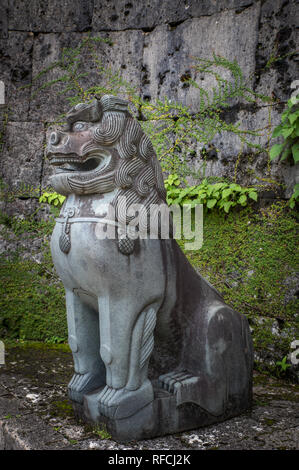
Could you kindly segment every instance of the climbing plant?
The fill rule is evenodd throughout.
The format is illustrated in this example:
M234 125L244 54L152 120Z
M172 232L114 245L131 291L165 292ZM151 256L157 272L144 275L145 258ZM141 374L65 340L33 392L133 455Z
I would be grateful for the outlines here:
M281 124L275 127L272 137L276 138L279 137L283 139L283 143L277 143L273 145L270 151L270 156L271 160L279 157L281 161L288 159L292 161L294 164L298 164L299 160L299 94L296 96L292 96L287 103L287 107L281 116ZM293 189L293 193L289 201L290 208L295 208L296 203L299 199L299 185L297 182Z
M241 144L262 152L262 147L254 141L254 137L259 136L266 129L250 130L242 129L240 123L234 124L225 120L223 111L231 105L232 101L237 102L241 100L251 103L262 101L272 102L271 98L256 93L247 86L241 69L236 60L232 62L214 53L212 59L194 58L192 66L195 76L194 80L188 74L183 80L185 87L194 87L199 95L199 110L194 113L186 106L167 98L154 100L150 102L140 96L140 92L127 81L123 79L119 71L114 71L99 58L99 43L103 42L112 44L109 39L87 36L75 49L63 48L60 59L34 77L35 94L47 87L59 82L65 85L59 93L72 105L82 102L88 102L100 95L107 93L115 95L120 94L127 97L131 105L131 110L139 120L144 130L148 134L152 141L163 170L169 173L177 173L181 176L191 173L186 163L186 158L194 149L194 144L198 143L204 155L204 149L218 133L223 132L233 133L237 136ZM216 85L212 91L208 92L198 84L197 78L204 74L214 78ZM95 83L86 86L86 66L82 63L89 63L92 70L97 72ZM38 86L40 78L54 69L57 70L58 77Z
M295 164L299 162L299 95L296 97L294 96L288 100L287 106L286 110L282 114L281 119L281 123L275 128L273 132L272 137L283 137L283 142L278 144L273 145L270 151L270 155L271 161L279 156L281 160L285 160L286 158L291 157Z

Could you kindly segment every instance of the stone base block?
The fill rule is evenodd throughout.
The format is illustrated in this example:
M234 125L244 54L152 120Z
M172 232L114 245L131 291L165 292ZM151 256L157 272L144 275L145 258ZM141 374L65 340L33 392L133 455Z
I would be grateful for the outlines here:
M85 396L83 405L73 402L74 411L77 418L94 425L102 425L111 435L114 440L121 442L151 438L167 435L190 430L224 421L235 416L239 415L251 406L251 402L245 402L239 397L231 397L224 413L219 416L213 416L195 404L193 403L185 403L177 406L176 395L157 387L157 384L153 380L154 394L154 400L136 413L124 419L112 419L99 415L95 422L88 408L88 394Z

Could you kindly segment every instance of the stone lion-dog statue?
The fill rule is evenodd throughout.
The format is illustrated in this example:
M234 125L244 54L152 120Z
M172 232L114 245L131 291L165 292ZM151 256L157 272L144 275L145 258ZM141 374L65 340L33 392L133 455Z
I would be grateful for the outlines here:
M51 248L54 265L65 287L69 342L73 356L75 373L67 388L77 414L94 423L103 423L116 440L138 439L182 431L217 422L237 415L249 407L251 402L253 350L247 318L227 306L218 291L193 269L173 237L168 239L132 239L118 235L112 239L97 237L97 228L109 222L105 207L118 208L118 218L114 225L128 224L128 218L119 202L124 195L128 204L141 204L147 209L152 204L165 204L165 192L161 168L150 140L128 110L128 102L115 96L105 95L89 103L78 104L66 114L67 127L50 133L46 151L47 158L56 169L50 183L58 193L67 196L52 235Z

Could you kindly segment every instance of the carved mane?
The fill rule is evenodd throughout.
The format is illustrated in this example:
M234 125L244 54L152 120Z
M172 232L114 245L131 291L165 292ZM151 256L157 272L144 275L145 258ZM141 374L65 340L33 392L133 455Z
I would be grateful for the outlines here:
M92 123L93 129L93 139L84 147L84 151L89 152L95 151L100 148L105 149L111 153L110 163L103 169L84 172L78 172L74 174L57 174L52 177L52 184L56 189L64 194L94 194L107 192L118 189L112 203L117 211L119 220L129 222L124 216L125 207L120 207L118 203L120 196L126 196L127 206L134 204L142 204L148 212L150 204L164 204L166 195L161 168L150 139L146 136L137 120L128 112L128 102L111 95L105 95L89 104L81 103L70 110L67 116L67 120L70 125L78 119L78 113L82 120Z

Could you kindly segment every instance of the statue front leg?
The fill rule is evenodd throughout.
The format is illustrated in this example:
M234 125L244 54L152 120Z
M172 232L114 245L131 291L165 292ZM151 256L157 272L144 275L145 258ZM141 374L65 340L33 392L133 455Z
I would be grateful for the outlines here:
M69 344L73 354L75 372L68 386L68 391L70 399L77 402L82 403L84 394L92 391L104 385L105 385L105 367L99 353L100 345L98 318L98 313L86 304L76 295L71 290L66 290L66 302L69 340Z
M106 386L100 393L88 395L87 402L88 409L95 420L99 414L112 418L118 419L127 417L132 415L152 401L154 397L152 384L147 377L149 360L154 346L154 330L156 322L156 315L159 305L154 303L144 308L136 309L136 302L131 303L126 299L116 302L107 297L99 299L100 325L101 348L100 352L106 367Z

